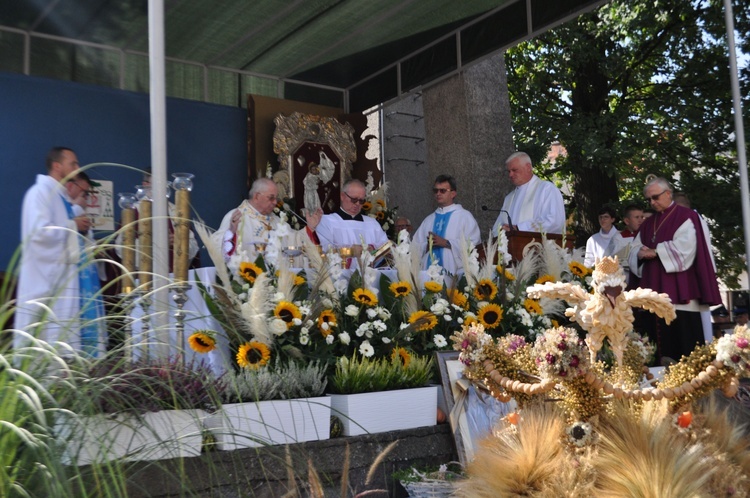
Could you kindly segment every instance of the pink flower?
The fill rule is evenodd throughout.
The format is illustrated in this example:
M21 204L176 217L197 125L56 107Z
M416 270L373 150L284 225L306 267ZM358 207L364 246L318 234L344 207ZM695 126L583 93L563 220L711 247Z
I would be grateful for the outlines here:
M748 341L746 338L740 337L736 339L736 346L742 349L746 348L748 345Z
M568 347L566 343L564 342L562 342L557 345L557 346L559 350L563 351L567 350Z
M554 364L556 360L555 356L550 353L547 353L545 356L546 361L550 364Z
M570 362L570 366L574 368L578 366L580 361L578 357L574 355L574 357L573 355Z

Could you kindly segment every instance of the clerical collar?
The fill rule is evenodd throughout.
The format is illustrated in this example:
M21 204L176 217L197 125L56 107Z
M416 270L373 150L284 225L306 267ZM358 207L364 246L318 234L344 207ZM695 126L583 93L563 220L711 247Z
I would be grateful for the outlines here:
M443 207L439 207L436 209L436 213L441 214L454 211L460 207L460 205L455 203Z
M338 213L342 220L350 220L363 222L363 216L361 212L359 213L355 216L353 216L349 214L341 208L339 208Z

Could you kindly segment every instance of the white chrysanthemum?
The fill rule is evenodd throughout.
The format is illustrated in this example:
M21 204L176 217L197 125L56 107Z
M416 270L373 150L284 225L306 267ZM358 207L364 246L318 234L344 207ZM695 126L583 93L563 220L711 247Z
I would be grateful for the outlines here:
M449 303L444 299L440 298L430 307L430 311L436 315L441 315L445 313L449 305Z
M279 336L283 334L287 331L287 325L285 321L277 318L275 318L270 321L269 328L272 334Z
M303 316L307 316L310 312L310 308L309 304L297 303L295 303L297 306L300 312Z
M302 327L300 332L302 335L307 334L309 334L309 328L305 327Z
M370 357L374 355L374 349L370 343L366 339L359 347L359 353L365 357Z
M378 317L382 320L387 320L391 318L391 314L389 310L383 307L377 307Z
M352 317L356 317L359 313L359 307L351 304L345 307L345 314L348 316Z
M372 322L372 328L379 332L383 332L387 330L387 326L384 322L380 320L375 320L377 321Z
M296 326L300 326L302 324L302 320L299 318L293 318L293 319L292 323Z
M372 308L368 308L366 311L366 314L369 319L372 319L376 317L377 316L377 312L376 310Z
M330 345L334 342L334 338L333 334L328 334L330 335L326 336L325 340L328 345Z
M448 322L452 321L452 316L448 314L445 314L443 317L446 322Z
M446 346L447 346L447 341L445 337L443 335L439 334L435 334L433 338L433 341L438 348L442 348Z
M386 336L383 336L381 339L383 343L387 344L391 343L391 339Z
M356 330L355 333L358 337L361 337L367 333L370 325L368 321L364 323L360 324Z
M344 345L349 345L351 340L350 334L344 331L338 335L339 341Z
M303 345L308 345L310 341L309 335L307 334L301 334L299 340L300 344Z

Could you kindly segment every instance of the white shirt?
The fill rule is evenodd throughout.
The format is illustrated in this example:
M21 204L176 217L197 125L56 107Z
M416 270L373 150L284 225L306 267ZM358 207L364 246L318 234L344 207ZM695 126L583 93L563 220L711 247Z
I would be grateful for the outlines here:
M331 213L323 216L319 224L316 229L316 233L323 249L326 250L330 247L341 247L357 245L361 245L363 240L366 244L375 248L379 248L389 241L379 222L373 218L363 214L362 213L363 221L349 220L345 220L337 213Z
M522 231L535 231L556 234L562 234L565 226L565 213L562 195L555 185L548 181L544 181L533 175L530 181L523 185L517 187L509 194L504 199L502 210L510 214L511 222ZM493 234L496 234L503 224L510 224L507 215L501 212L493 227Z
M609 232L605 233L601 230L593 235L587 240L584 263L588 267L592 267L596 262L604 257L615 253L610 250L619 248L624 244L623 239L619 232L616 228L611 227Z

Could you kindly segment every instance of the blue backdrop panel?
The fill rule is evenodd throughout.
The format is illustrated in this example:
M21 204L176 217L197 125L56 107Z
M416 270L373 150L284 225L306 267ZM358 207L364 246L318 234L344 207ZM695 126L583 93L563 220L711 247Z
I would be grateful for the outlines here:
M0 245L0 269L6 268L20 241L20 213L23 196L38 174L45 174L45 154L53 146L66 146L75 150L82 165L104 162L121 164L140 169L150 168L150 131L148 95L99 87L0 72L0 197L3 207L0 228L4 243ZM175 172L190 172L196 175L192 199L195 211L209 226L217 227L225 213L239 204L246 195L247 159L247 114L242 109L171 98L167 100L168 176ZM141 172L119 166L99 166L88 171L91 178L114 181L114 192L131 191L141 182ZM204 250L202 257L203 265L210 265ZM115 213L119 221L119 207Z

